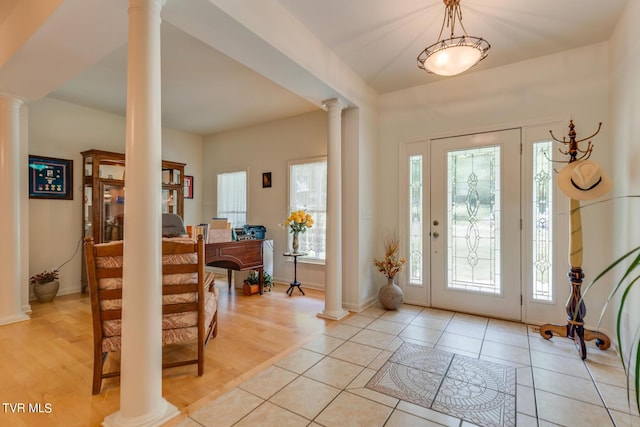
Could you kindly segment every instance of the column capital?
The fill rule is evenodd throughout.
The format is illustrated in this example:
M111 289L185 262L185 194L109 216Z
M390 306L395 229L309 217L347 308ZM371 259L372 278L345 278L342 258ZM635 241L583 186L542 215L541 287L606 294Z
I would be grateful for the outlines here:
M24 102L23 100L17 97L4 93L0 93L0 107L2 107L4 111L14 111L20 108L20 107Z
M326 100L322 101L322 106L329 111L332 110L338 109L338 111L340 111L345 108L344 104L337 98L333 98Z
M132 7L146 7L144 6L157 7L161 8L165 5L166 1L167 0L129 0L129 6Z

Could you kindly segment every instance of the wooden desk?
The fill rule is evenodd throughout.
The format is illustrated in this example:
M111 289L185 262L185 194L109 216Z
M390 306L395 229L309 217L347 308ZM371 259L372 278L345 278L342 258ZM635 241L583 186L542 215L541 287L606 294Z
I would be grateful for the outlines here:
M242 271L245 270L254 270L258 271L259 277L259 284L260 294L263 294L263 240L242 240L229 242L209 243L205 245L205 265L227 269L229 290L231 289L232 277L232 270Z

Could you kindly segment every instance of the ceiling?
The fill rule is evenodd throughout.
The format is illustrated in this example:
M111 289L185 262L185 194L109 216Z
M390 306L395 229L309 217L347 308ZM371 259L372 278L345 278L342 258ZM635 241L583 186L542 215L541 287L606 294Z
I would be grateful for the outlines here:
M201 135L205 135L317 110L319 103L302 95L300 90L291 90L283 79L277 83L224 54L210 43L202 31L195 37L196 25L177 18L186 15L186 9L197 7L204 8L191 15L204 16L204 9L212 7L207 0L168 0L163 11L164 20L161 28L163 125ZM416 58L419 52L436 40L442 24L444 8L442 0L277 0L292 16L303 24L323 44L379 94L433 82L443 78L427 74L416 67ZM607 40L628 0L461 0L463 19L468 34L485 38L491 45L488 57L467 73L474 72ZM125 114L127 46L123 43L61 84L48 96L121 115ZM292 86L301 85L302 76L290 75ZM234 0L248 7L257 0ZM249 57L255 52L246 51Z

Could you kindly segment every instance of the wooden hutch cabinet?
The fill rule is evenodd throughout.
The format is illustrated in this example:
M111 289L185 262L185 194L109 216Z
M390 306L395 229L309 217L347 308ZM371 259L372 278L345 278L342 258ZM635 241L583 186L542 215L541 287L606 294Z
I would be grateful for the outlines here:
M123 239L124 231L125 175L125 154L98 150L89 150L81 153L83 157L83 237L93 237L95 242L100 243ZM162 160L162 213L175 213L184 218L184 163L173 162ZM81 286L84 293L87 289L86 268L84 258L82 264Z

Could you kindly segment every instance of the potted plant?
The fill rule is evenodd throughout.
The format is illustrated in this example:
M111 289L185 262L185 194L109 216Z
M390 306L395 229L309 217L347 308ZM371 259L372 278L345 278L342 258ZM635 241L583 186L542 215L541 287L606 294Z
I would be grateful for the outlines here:
M52 270L46 270L31 277L30 282L33 286L34 293L40 302L51 302L55 297L59 288L59 269L54 269Z
M263 285L265 290L270 292L273 285L273 279L271 274L265 271L263 275Z
M257 271L251 271L248 277L244 280L243 291L244 295L248 296L259 292L259 275ZM272 275L265 271L263 274L263 284L264 290L270 292L273 284L273 280Z
M34 293L40 302L51 302L55 297L59 289L59 275L60 269L72 260L78 252L84 239L80 238L77 243L76 249L73 255L57 267L51 270L44 270L43 272L33 275L30 279L30 284L32 284Z
M255 271L251 271L248 277L244 280L243 289L243 293L245 296L249 296L259 292L259 274Z

